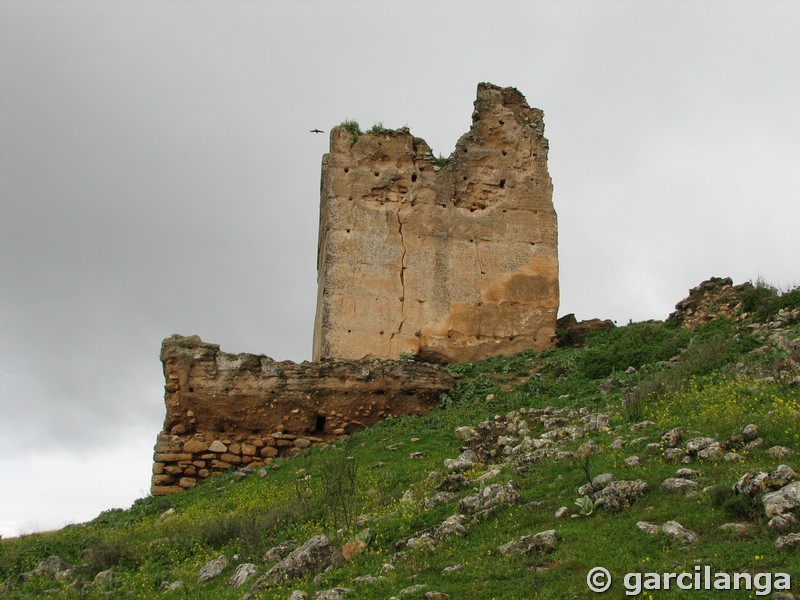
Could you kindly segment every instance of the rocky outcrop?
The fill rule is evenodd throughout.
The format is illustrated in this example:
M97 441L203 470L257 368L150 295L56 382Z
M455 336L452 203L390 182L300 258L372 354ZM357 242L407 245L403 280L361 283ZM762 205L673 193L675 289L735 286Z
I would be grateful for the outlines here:
M555 322L559 302L556 215L553 205L542 110L530 108L518 90L480 83L469 132L462 136L449 160L435 159L428 144L405 129L394 131L382 129L358 135L342 125L331 130L329 153L323 158L318 263L318 299L314 338L314 358L396 358L405 352L436 361L472 361L494 354L509 354L530 348L541 350L555 344Z
M506 543L498 548L499 555L510 555L519 554L534 555L551 552L555 550L557 545L557 535L555 530L548 530L536 534L524 536L516 540Z
M557 319L556 325L560 347L564 347L579 346L583 344L589 334L599 330L604 330L613 329L615 326L614 322L610 320L593 319L578 321L573 313L571 313Z
M210 476L236 466L261 467L280 455L290 455L303 448L328 442L393 416L425 413L436 405L440 394L453 386L453 378L436 366L414 361L333 361L310 363L277 362L263 355L225 353L215 344L205 343L198 337L171 336L163 341L161 355L166 383L165 387L166 419L156 442L151 492L155 495L175 493L193 487Z
M259 590L281 583L292 581L311 572L320 571L334 564L343 560L338 550L325 535L317 535L308 540L301 546L293 551L285 558L271 568L257 580L250 590L243 596L243 600L250 598Z
M675 321L685 327L695 327L719 317L736 318L739 312L743 291L752 288L751 282L735 286L730 278L712 277L689 291L689 296L676 304L676 310L669 316L669 320Z

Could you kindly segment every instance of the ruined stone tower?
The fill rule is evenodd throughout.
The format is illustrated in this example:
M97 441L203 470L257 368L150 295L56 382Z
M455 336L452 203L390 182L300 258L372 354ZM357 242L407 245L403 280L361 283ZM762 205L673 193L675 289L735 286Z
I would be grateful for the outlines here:
M528 106L521 92L484 83L478 85L470 131L461 137L446 164L438 164L426 142L405 129L354 134L341 125L331 130L329 153L323 156L318 261L318 293L313 352L314 360L333 358L397 358L403 352L438 361L472 361L494 354L509 354L529 348L539 350L553 345L559 299L556 214L552 202L552 185L547 166L548 143L544 135L543 112Z

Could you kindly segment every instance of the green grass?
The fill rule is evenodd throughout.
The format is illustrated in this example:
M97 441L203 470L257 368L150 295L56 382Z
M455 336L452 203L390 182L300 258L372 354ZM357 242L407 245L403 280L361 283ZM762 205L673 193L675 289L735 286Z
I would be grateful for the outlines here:
M363 133L358 122L350 119L347 119L339 125L344 128L351 133L354 144Z
M90 592L88 597L110 597L234 599L243 594L224 585L238 562L259 563L264 551L289 538L300 543L320 532L342 545L368 527L371 541L366 551L313 582L313 575L288 586L262 591L257 598L285 600L293 588L312 593L340 585L354 590L347 598L387 598L416 583L428 587L405 598L422 599L426 591L443 591L452 598L545 599L588 598L585 576L593 566L608 567L616 582L606 597L625 597L622 578L626 572L691 571L696 564L711 566L713 571L788 572L800 584L800 552L776 552L763 512L727 491L746 471L773 470L779 462L767 457L765 449L778 444L800 451L800 395L797 388L764 378L768 371L767 356L751 352L758 344L729 321L719 320L692 332L659 323L639 323L590 336L585 347L532 352L447 367L459 377L456 388L443 397L440 407L424 416L390 419L332 446L307 450L292 458L278 460L263 478L253 473L239 483L226 474L181 495L140 499L128 510L107 511L88 523L0 542L0 579L14 586L2 598L33 598L51 589L55 598L86 598L66 584L42 577L22 584L17 577L53 553L80 567L80 579L90 580L99 571L113 566L116 580ZM584 407L609 413L611 429L588 436L605 449L588 461L591 475L612 471L618 479L645 479L651 488L646 496L621 513L611 514L601 509L586 517L555 519L554 512L563 505L571 508L585 479L579 459L541 461L521 470L504 464L494 482L513 480L523 500L470 527L467 536L446 539L433 550L416 550L394 560L395 542L441 522L459 510L457 501L428 511L421 503L442 479L428 475L459 454L461 443L454 435L454 427L473 424L525 407ZM659 484L681 467L644 452L645 443L659 441L662 432L680 425L723 440L750 422L758 424L766 443L737 464L696 462L689 466L700 471L699 484L715 489L689 499L660 490ZM560 539L556 552L542 556L502 557L496 548L512 539L554 528ZM657 523L675 519L701 536L697 545L686 547L661 535L649 536L635 527L641 519ZM331 473L338 473L350 456L355 466L354 487L347 508L330 499ZM203 563L222 554L240 556L219 578L198 585L196 576ZM642 389L638 416L656 423L633 432L631 414L622 404L634 388ZM741 540L718 526L747 517L751 520L751 535ZM387 561L397 568L383 580L355 585L353 578L378 573ZM642 444L619 451L608 448L615 437L646 437ZM644 598L684 598L687 591L652 592ZM161 582L184 581L182 590L161 592ZM634 453L643 460L640 468L627 467L623 460ZM754 598L754 593L730 591L725 598ZM720 597L721 592L693 592L691 598ZM459 571L443 576L442 568L462 564ZM588 437L565 445L573 451ZM677 353L683 358L676 365L666 362ZM410 452L425 452L424 458L410 459ZM366 525L352 518L366 514ZM795 456L787 463L800 470ZM171 507L175 515L161 517ZM600 393L601 382L611 383Z

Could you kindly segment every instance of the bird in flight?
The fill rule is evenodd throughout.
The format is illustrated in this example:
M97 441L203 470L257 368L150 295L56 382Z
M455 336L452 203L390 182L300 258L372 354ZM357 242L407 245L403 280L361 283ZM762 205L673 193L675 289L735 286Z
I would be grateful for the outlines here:
M323 133L323 130L320 130L315 128L315 129L310 130L310 132L320 134L318 133Z

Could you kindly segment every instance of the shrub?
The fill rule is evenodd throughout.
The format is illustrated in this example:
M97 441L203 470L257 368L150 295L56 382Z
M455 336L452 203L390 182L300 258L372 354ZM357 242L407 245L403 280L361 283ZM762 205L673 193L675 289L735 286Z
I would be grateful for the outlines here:
M349 529L353 527L357 504L357 482L358 470L357 463L353 455L354 447L353 438L349 437L345 445L332 445L322 448L316 453L309 453L304 457L307 468L302 469L302 473L295 483L295 493L299 504L308 514L317 514L336 528L341 524Z
M671 327L660 322L647 321L592 334L587 341L587 347L578 360L579 367L584 376L593 379L603 378L616 371L623 371L630 367L639 368L645 364L669 359L688 343L691 333L686 329Z
M784 308L800 308L800 285L783 292L775 286L760 278L753 284L742 291L742 311L751 314L755 320L764 322L768 320Z

